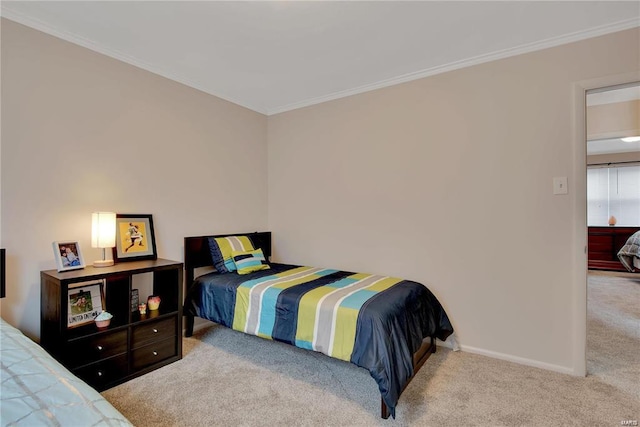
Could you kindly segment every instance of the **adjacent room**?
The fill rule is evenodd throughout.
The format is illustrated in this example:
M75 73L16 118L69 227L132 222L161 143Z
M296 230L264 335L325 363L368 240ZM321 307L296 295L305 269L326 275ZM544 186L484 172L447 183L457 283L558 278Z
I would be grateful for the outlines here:
M640 132L640 81L629 84L595 89L587 92L587 180L588 276L587 372L621 388L633 391L640 376L637 366L637 350L640 346L640 260L638 256L640 240L640 137L636 137Z
M0 425L210 426L215 425L480 425L484 426L635 425L640 421L640 312L640 100L640 3L621 1L536 2L162 1L3 1L0 7L0 242L2 387Z

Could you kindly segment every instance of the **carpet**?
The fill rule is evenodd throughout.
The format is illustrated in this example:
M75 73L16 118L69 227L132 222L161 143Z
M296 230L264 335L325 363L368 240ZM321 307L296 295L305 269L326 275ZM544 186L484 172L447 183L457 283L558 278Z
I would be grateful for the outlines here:
M610 284L590 278L589 289L589 376L581 378L440 347L419 372L400 398L396 419L383 420L379 416L380 396L375 382L364 369L323 355L236 332L213 324L184 340L184 356L182 360L103 392L103 396L137 426L357 426L600 426L619 426L623 420L640 420L640 393L638 383L640 341L637 335L639 282L615 283L615 296ZM619 304L618 312L630 317L624 320L607 310L606 304ZM606 302L591 304L593 296ZM624 344L616 340L630 340Z

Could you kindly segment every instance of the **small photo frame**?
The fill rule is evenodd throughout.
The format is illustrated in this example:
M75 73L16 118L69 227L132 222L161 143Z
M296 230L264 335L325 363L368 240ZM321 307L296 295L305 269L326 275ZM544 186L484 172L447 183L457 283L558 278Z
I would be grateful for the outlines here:
M95 318L103 311L104 303L103 284L100 282L93 283L68 289L68 310L67 314L68 318L67 327L72 328L84 325L93 322Z
M75 241L57 241L53 243L54 255L56 262L58 272L66 271L70 270L81 269L85 267L85 263L80 248L79 242Z
M140 214L116 214L116 245L113 249L113 258L115 262L146 260L151 259L157 259L156 245L152 217L152 215Z

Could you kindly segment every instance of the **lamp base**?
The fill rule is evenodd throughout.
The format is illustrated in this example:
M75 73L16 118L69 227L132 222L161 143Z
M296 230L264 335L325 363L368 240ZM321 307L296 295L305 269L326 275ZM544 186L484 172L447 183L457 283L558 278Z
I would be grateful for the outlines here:
M114 265L114 261L112 260L95 260L93 264L94 267L103 267L112 266Z

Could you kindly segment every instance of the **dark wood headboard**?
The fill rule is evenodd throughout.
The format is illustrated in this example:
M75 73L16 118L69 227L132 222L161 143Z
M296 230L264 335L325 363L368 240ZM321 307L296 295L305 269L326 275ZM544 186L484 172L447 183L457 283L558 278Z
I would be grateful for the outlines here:
M213 266L208 241L209 238L224 237L244 235L249 237L256 249L261 248L267 260L271 257L271 232L254 232L252 233L237 233L221 235L186 237L184 239L184 263L186 272L185 277L187 290L191 286L194 280L194 269L201 267Z

